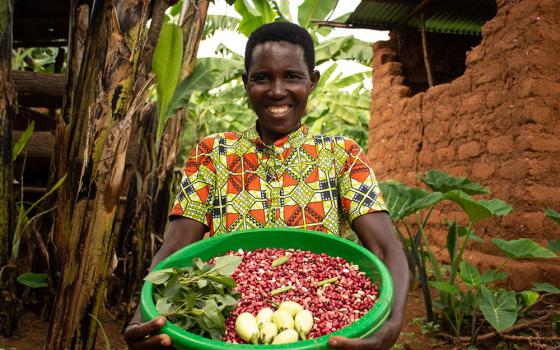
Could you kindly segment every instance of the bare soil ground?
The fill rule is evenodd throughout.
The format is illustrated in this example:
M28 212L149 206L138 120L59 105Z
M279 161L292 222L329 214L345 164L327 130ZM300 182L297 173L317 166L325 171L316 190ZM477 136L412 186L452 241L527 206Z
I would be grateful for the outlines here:
M424 303L419 288L410 292L406 310L405 321L401 335L393 350L425 350L466 349L466 346L455 346L444 338L438 337L433 334L423 334L419 320L425 317ZM0 350L34 350L42 348L48 331L48 322L40 320L34 312L24 312L21 316L14 337L7 339L0 336ZM113 350L127 349L121 333L122 322L107 317L101 319L103 330L107 336L107 342L102 331L98 332L98 337L96 349L105 350L109 348ZM492 340L478 346L478 350L495 349L507 350L537 349L528 345L526 341L504 343L500 344L498 340ZM552 349L560 350L560 345L558 348L552 347L542 348L548 350Z

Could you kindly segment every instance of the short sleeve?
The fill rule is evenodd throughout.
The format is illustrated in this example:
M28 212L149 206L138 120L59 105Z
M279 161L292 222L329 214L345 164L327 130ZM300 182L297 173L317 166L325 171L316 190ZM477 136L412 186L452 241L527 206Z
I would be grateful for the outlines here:
M211 224L213 196L213 192L216 175L216 171L212 157L214 137L207 137L200 142L194 149L187 160L174 204L169 216L181 216L198 221L209 227Z
M341 209L347 218L349 223L358 217L368 213L387 210L381 191L373 170L368 161L365 153L361 147L354 141L350 139L342 137L337 137L335 144L335 154L337 166L337 174L340 198L342 206Z

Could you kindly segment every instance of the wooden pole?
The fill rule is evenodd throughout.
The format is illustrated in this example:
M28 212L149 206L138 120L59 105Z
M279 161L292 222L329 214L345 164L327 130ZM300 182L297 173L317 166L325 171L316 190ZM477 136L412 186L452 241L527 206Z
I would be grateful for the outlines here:
M13 18L14 0L0 2L0 293L0 334L6 337L12 336L16 323L15 279L16 267L12 259L12 243L14 231L13 169L12 148L12 125L15 114L16 104L16 95L11 76L11 63Z
M422 46L425 68L426 70L428 83L429 87L433 87L433 80L432 75L427 46L426 34L425 27L425 23L424 14L422 11L421 16L421 32Z

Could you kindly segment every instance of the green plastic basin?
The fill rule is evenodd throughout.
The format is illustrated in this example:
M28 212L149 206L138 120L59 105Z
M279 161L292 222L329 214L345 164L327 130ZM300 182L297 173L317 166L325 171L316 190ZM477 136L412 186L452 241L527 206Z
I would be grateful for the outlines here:
M318 349L328 349L327 342L331 335L338 335L351 338L369 337L381 327L389 315L393 300L393 286L390 273L381 260L364 247L346 239L327 234L304 230L292 229L260 229L243 231L214 237L194 243L176 252L157 265L154 271L166 268L180 266L192 266L192 260L195 256L205 260L222 255L231 250L254 250L260 248L294 248L341 257L357 265L378 285L379 297L374 307L361 318L352 324L328 335L295 343L279 345L264 345L234 344L210 339L186 331L170 322L166 323L160 332L170 335L174 348L181 349L214 350L247 349L293 349L297 350ZM141 292L141 305L142 317L144 321L151 320L159 316L153 300L153 283L145 282Z

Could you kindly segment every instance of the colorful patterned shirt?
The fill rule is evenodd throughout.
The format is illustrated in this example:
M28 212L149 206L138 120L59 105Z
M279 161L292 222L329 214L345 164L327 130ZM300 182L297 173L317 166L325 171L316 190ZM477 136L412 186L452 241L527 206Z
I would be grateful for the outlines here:
M229 132L212 135L205 138L195 147L187 161L177 196L170 216L182 216L196 220L207 226L211 235L247 229L270 227L280 228L285 227L301 228L341 235L344 220L352 221L363 214L386 209L378 183L363 151L355 141L341 136L311 135L305 125L269 146L264 145L254 126L243 132Z

